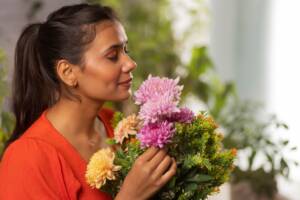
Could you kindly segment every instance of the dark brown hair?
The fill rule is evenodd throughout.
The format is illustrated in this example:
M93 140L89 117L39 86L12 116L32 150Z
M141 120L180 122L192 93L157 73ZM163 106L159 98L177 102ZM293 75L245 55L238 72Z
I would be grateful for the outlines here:
M71 63L76 65L83 66L83 54L87 45L95 38L95 24L105 20L119 21L116 15L110 7L102 6L98 4L94 5L84 4L76 4L78 5L65 6L50 14L45 23L39 23L29 24L23 31L17 43L15 51L15 64L12 91L12 109L15 115L16 121L16 125L12 134L6 145L7 146L22 135L29 127L41 114L44 110L54 104L58 99L61 94L62 83L57 76L55 66L58 60L65 59Z

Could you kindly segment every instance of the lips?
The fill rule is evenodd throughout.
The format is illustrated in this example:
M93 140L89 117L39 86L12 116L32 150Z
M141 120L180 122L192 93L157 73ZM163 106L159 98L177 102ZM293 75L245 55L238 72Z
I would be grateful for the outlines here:
M118 83L120 84L129 84L132 80L132 78L130 78L124 81Z

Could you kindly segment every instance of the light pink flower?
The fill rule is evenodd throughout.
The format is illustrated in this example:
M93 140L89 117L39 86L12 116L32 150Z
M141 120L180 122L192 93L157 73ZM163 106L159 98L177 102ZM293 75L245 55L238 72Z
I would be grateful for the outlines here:
M179 76L175 79L170 79L163 77L164 78L157 77L153 77L149 75L147 80L145 80L139 88L134 94L135 102L137 105L141 105L149 101L155 101L163 97L168 97L174 102L178 103L181 93L183 86L181 86L177 85L179 81Z
M169 97L162 98L158 99L155 101L148 101L144 104L142 105L140 109L139 116L144 122L144 125L150 123L154 123L158 121L163 120L167 118L171 118L172 115L177 112L180 112L180 110L177 106L177 103L172 101L171 100Z

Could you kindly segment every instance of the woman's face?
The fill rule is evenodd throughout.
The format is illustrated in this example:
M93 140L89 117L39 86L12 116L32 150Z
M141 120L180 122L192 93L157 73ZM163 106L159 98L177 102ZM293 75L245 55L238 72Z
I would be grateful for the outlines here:
M123 27L119 22L105 21L96 26L96 38L93 40L84 54L84 69L79 72L78 76L78 88L81 94L82 95L87 98L98 101L107 101L109 100L114 101L125 100L131 95L131 81L133 77L131 72L137 67L136 63L131 59L127 53L127 37Z

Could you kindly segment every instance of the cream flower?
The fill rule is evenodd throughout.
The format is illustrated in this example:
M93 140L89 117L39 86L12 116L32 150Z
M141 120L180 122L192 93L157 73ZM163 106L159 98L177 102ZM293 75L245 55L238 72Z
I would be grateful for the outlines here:
M87 166L87 170L85 175L87 183L93 188L97 188L98 189L102 187L106 182L107 178L109 180L115 180L115 172L121 169L121 166L117 166L113 164L113 163L115 156L114 152L109 148L104 148L106 149L102 149L97 152L91 157L90 161Z
M129 137L129 135L136 135L138 130L139 129L141 125L141 121L140 120L136 115L137 114L134 114L130 115L126 118L122 119L117 125L114 131L114 138L118 143L122 144L124 139Z

